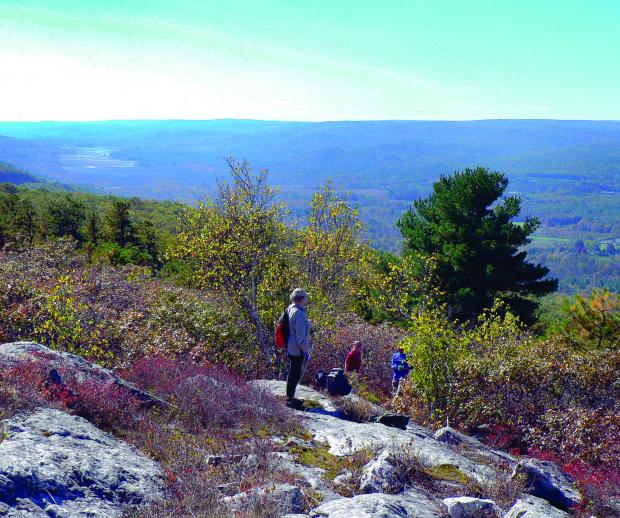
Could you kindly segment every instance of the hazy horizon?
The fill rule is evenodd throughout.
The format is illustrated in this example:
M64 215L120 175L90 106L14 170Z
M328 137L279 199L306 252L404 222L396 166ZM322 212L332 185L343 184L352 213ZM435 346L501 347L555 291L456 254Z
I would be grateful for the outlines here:
M72 120L66 119L14 120L0 119L0 123L21 124L56 123L65 124L78 123L101 123L124 122L215 122L222 121L290 123L306 123L311 124L353 122L452 122L456 123L477 122L508 121L548 121L571 122L620 122L620 118L616 119L599 119L551 118L491 118L469 119L400 119L396 118L388 119L334 119L316 120L286 119L264 119L250 118L220 117L218 118L158 118L96 119Z

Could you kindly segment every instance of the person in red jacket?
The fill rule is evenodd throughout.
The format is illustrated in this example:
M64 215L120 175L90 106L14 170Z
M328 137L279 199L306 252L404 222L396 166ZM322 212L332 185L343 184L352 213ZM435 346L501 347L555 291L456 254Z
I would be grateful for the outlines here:
M360 341L354 341L352 349L348 353L345 360L345 372L361 372L362 362L362 355L361 353L362 345Z

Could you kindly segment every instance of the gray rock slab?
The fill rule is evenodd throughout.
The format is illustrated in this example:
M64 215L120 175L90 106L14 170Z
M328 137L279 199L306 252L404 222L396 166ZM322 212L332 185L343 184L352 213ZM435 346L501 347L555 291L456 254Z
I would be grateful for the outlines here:
M273 499L278 505L282 514L289 513L297 513L301 510L302 500L302 493L299 487L288 484L274 484L276 485L265 487L260 487L222 499L222 502L231 509L238 512L249 511L262 499L266 498Z
M561 510L556 508L543 499L529 495L525 495L518 500L504 516L504 518L568 518L569 514Z
M496 476L495 470L490 466L472 461L446 444L435 439L429 430L415 425L408 425L406 430L388 427L377 423L357 423L344 420L334 416L306 411L298 413L302 418L306 427L316 441L327 443L333 455L346 456L362 449L369 448L379 453L386 449L407 448L414 454L419 456L421 462L429 467L448 464L456 466L466 475L480 482ZM303 386L298 386L298 397L306 399L311 399L326 405L331 404L328 398L313 389ZM284 394L285 382L275 380L261 381L257 385L276 394Z
M543 461L536 459L523 459L515 466L512 476L525 475L528 487L527 493L544 499L556 507L567 510L577 505L581 502L581 496L572 478L561 470L555 463L548 461Z
M445 498L442 502L446 508L450 518L500 518L502 514L500 509L495 502L491 500L462 496L463 497Z
M390 495L378 493L359 495L349 498L344 498L325 503L310 512L310 518L434 518L438 518L442 516L437 504L427 496L420 492L411 490L397 495Z
M41 512L43 516L99 517L122 516L121 507L128 505L143 505L161 497L164 484L163 472L156 463L139 453L127 444L98 429L84 419L55 409L39 409L30 415L20 415L2 422L3 439L0 443L0 501L11 509L8 516L20 516L19 512L26 506L31 517Z
M326 392L321 392L303 385L298 385L295 396L298 399L314 401L316 403L320 404L323 409L329 412L335 412L337 409L333 401ZM286 382L279 380L256 380L251 382L277 396L286 397ZM385 410L378 406L363 400L363 401L372 407L377 414L383 413ZM342 399L359 400L363 399L353 393L343 397Z
M404 488L406 481L399 478L397 471L392 461L392 450L385 450L377 457L364 466L359 488L361 493L395 493L399 492Z
M493 449L485 445L475 438L462 433L450 427L443 427L435 432L433 436L439 441L455 446L471 450L494 462L503 462L512 467L517 463L517 459L509 454L500 450Z
M322 468L311 466L307 466L297 463L292 456L292 455L286 452L276 452L272 454L272 459L279 467L292 473L304 481L307 485L320 494L322 503L343 497L335 492L327 481L323 477L326 471Z
M436 440L429 435L421 434L412 429L402 430L373 423L357 423L346 421L327 415L304 413L304 419L307 429L312 433L315 440L327 443L332 454L342 456L349 455L354 452L368 447L378 453L386 449L406 448L419 457L420 462L427 466L436 466L444 464L450 464L456 466L466 475L478 481L482 481L495 476L495 470L489 466L477 463L455 451L447 445Z

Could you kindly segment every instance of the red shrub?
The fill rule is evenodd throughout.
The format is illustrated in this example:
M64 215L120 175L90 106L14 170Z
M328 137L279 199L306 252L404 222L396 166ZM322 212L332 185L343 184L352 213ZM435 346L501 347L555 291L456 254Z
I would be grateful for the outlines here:
M240 376L221 367L217 367L206 364L198 365L188 361L155 357L139 360L134 366L123 373L124 378L133 382L142 389L170 399L174 410L193 431L202 428L227 428L246 427L254 429L269 428L276 430L291 431L298 426L297 422L282 404L275 397L247 382Z

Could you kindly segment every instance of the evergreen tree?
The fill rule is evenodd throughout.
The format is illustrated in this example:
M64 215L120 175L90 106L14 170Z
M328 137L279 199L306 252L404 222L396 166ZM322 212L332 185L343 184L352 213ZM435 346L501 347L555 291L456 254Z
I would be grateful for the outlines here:
M160 256L160 238L153 222L149 219L142 219L137 226L137 235L141 251L145 256L146 261L151 268L154 275L157 270L161 268L162 264Z
M101 224L98 212L94 209L91 209L88 213L86 218L85 233L85 238L87 242L91 243L96 246L98 242L99 238Z
M65 195L50 199L48 206L48 212L47 216L49 229L51 234L58 237L70 236L77 241L82 241L82 237L81 228L86 216L84 204L77 198L66 193Z
M415 201L414 206L401 217L398 224L404 238L404 253L418 253L423 257L434 258L440 296L460 318L472 318L493 305L494 298L501 298L525 321L532 321L536 303L532 298L557 290L557 279L547 279L548 268L527 262L524 248L530 241L530 236L540 225L536 218L527 218L523 224L517 224L512 221L520 212L521 200L512 195L501 200L509 181L505 175L482 168L476 168L441 177L433 186L433 193L428 197Z
M108 239L121 247L124 247L134 242L135 228L130 213L131 204L129 200L120 199L114 200L111 208L106 216L105 223Z
M0 184L0 248L2 248L11 238L14 233L14 219L18 202L17 190L10 184Z
M39 229L39 221L37 212L32 202L26 198L21 198L17 204L14 220L14 225L15 231L21 242L29 247L32 246Z

